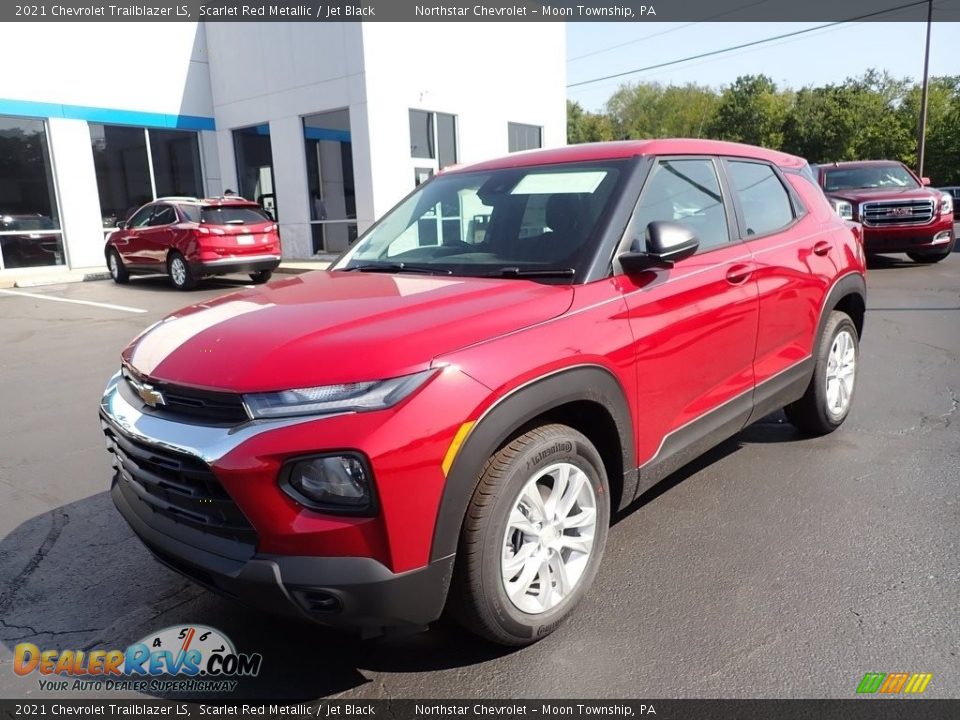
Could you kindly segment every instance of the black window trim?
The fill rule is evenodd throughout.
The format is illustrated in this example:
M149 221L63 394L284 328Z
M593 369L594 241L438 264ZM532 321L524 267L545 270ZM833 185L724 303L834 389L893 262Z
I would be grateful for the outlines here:
M758 158L738 156L721 156L720 161L730 192L730 197L735 208L737 228L737 232L742 242L750 242L783 233L795 227L808 213L806 207L800 202L797 194L790 183L786 180L781 169L773 163ZM787 194L793 218L789 223L773 230L760 234L747 234L746 221L740 201L739 193L734 189L730 176L729 162L739 162L763 165L769 167Z

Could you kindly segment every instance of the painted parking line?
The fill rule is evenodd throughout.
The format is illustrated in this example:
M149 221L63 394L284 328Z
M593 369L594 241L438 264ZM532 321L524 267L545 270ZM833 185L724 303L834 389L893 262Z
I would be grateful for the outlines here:
M126 306L83 300L72 299L15 290L0 289L0 294L32 298L36 299L97 307L114 310L132 313L147 313L149 310Z

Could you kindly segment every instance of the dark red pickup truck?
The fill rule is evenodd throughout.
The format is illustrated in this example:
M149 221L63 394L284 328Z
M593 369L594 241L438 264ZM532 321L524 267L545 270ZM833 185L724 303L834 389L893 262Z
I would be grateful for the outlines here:
M819 184L841 216L861 223L863 227L864 246L867 253L904 252L913 260L920 263L936 263L946 258L953 251L955 242L952 197L929 186L929 178L919 178L900 162L880 160L833 163L817 166L815 170Z

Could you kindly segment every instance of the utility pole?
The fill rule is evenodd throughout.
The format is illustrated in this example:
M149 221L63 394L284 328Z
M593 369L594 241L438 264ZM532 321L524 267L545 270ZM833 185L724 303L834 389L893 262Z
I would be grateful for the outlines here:
M932 23L933 0L928 0L928 11L922 92L918 132L918 154L917 175L923 178L925 154L925 137L928 103L929 63L931 31Z

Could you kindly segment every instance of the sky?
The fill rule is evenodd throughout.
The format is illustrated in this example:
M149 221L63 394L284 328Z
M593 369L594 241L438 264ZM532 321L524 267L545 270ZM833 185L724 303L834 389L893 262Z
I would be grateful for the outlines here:
M568 88L568 96L589 110L598 111L622 83L639 81L681 84L692 82L717 87L728 85L741 75L763 73L771 77L779 86L793 88L842 82L845 78L859 75L870 68L889 71L894 77L922 78L926 23L863 22L838 25L724 54L587 85ZM825 24L821 23L629 23L567 23L567 84L669 61ZM960 22L936 22L932 23L930 75L960 75Z

